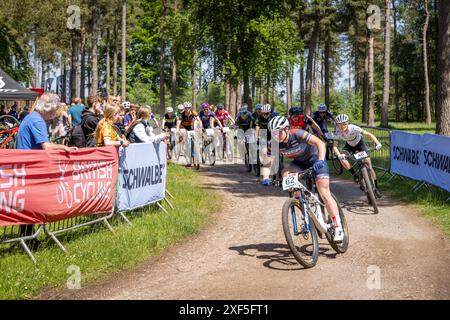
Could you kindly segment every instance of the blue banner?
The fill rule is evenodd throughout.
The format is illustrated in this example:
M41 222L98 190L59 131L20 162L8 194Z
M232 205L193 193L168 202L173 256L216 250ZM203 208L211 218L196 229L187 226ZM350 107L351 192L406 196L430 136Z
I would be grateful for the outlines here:
M165 143L137 143L131 144L128 148L119 148L119 164L118 193L116 206L119 211L123 211L135 209L161 200L165 198L166 176L166 157L167 147Z
M423 181L423 170L422 165L423 161L422 135L399 131L392 131L391 138L391 148L390 152L391 162L391 172L420 181Z
M450 191L450 137L432 134L424 134L422 138L423 144L423 159L422 163L423 181L441 188Z

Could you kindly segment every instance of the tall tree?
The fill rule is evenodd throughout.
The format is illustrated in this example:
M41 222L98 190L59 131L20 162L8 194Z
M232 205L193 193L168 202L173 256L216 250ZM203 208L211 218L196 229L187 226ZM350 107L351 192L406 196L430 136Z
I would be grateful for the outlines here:
M428 6L428 0L424 0L425 13L426 15L425 22L423 28L423 57L424 65L425 95L425 99L426 121L427 124L431 124L432 119L431 118L430 95L429 77L428 68L428 64L427 41L427 34L429 22L429 18L430 16Z
M384 42L384 73L383 92L383 96L381 112L381 126L386 127L388 126L389 102L390 92L390 59L391 45L390 34L391 30L390 15L390 0L385 0L385 19Z
M110 94L110 49L110 30L111 29L107 28L106 35L106 70L105 81L106 95L109 96Z
M122 0L122 37L121 68L121 94L122 100L126 100L126 89L127 77L126 69L127 41L127 4L126 0Z
M98 11L97 0L92 0L92 39L91 37L92 43L92 54L91 58L92 68L92 78L91 91L91 95L98 95L99 78L98 77L98 31L97 27L98 21Z
M113 47L113 83L112 81L113 95L117 97L117 90L118 70L118 36L119 38L118 29L118 11L117 8L114 12L115 19L114 20L114 27L113 36L114 40Z
M440 1L438 10L439 14L439 34L438 39L439 43L438 48L438 71L439 75L438 88L438 113L440 113L437 124L436 133L441 135L450 136L450 58L450 1Z
M166 16L166 0L161 0L161 8L162 14L160 35L160 57L159 61L160 65L160 70L159 101L159 106L160 120L163 117L165 109L165 72L164 68L165 64L165 46L164 31L164 27L163 22Z
M368 30L368 64L367 87L368 111L368 116L367 120L369 126L374 126L375 122L374 111L374 72L374 38L372 30Z
M310 115L312 106L312 91L313 69L313 61L315 50L316 48L320 25L320 11L317 7L315 10L315 21L314 28L309 41L308 50L307 64L306 73L306 85L305 92L306 90L305 98L305 102L306 106L305 110L306 114Z

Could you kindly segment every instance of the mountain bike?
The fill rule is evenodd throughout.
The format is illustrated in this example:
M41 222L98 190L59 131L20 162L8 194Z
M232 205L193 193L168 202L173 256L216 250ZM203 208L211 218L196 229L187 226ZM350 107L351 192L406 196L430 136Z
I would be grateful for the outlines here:
M342 209L333 193L332 196L336 202L344 234L344 238L342 242L334 242L334 227L332 221L320 196L317 192L314 181L312 167L300 173L292 173L283 178L282 186L284 190L289 191L289 199L284 203L282 211L282 222L284 234L289 247L295 258L303 267L308 268L314 267L317 263L319 251L318 237L323 238L324 234L331 247L338 253L343 253L347 251L349 242L349 237L348 226ZM301 176L306 180L306 184L312 187L308 188L298 180Z
M365 193L367 197L369 205L372 205L375 214L379 213L378 205L374 191L375 185L374 181L370 173L370 169L368 161L371 152L375 151L375 149L371 149L368 153L364 151L353 154L350 154L346 149L341 153L345 155L346 158L354 159L355 163L351 167L355 169L355 173L357 176L357 182L359 183L361 191Z
M254 154L255 148L252 148L253 146L256 142L254 131L249 131L251 132L246 132L244 136L244 162L246 169L247 172L251 172L253 168L252 161L255 157Z
M220 130L222 130L223 143L222 144L222 153L221 155L223 160L227 159L227 160L231 162L233 159L232 147L230 142L228 140L228 136L230 132L230 128L228 127L224 127Z
M343 167L337 156L334 154L333 150L333 146L335 138L336 138L334 134L327 132L324 135L324 139L326 144L326 148L327 160L331 160L334 171L335 174L339 175L343 173Z
M201 152L202 158L202 163L204 164L208 161L210 166L214 166L215 162L215 154L214 133L214 129L204 129L203 137L202 142L202 148Z
M169 138L167 144L167 159L170 160L171 160L174 155L175 140L176 134L176 128L170 128L172 129L165 128L164 131L169 134Z
M188 149L191 151L186 153L186 156L185 154L188 165L189 166L193 165L196 170L199 170L200 166L200 163L198 153L198 149L200 149L196 146L196 142L195 135L197 131L195 130L189 130L191 131L187 131L187 137Z
M19 129L20 122L14 117L9 115L0 116L0 149L15 149L16 140Z

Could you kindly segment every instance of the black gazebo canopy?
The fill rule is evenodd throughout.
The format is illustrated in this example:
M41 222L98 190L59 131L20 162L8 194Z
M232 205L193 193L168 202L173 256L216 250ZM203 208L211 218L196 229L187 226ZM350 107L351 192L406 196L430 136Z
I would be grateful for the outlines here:
M13 79L0 68L0 101L5 100L34 100L38 97L38 93L23 87L17 82Z

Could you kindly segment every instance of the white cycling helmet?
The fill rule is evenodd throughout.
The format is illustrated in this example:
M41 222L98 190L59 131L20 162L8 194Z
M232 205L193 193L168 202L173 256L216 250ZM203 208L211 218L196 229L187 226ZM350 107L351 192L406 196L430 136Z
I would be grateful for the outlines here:
M276 116L276 117L270 120L268 124L268 129L272 131L275 130L281 130L289 126L289 122L288 119L282 116Z
M166 110L167 113L172 113L174 111L172 107L167 107Z
M261 112L264 113L271 112L271 106L270 104L266 104L262 106Z
M320 104L318 107L318 112L326 112L327 110L327 106L324 104Z
M345 114L341 114L336 117L335 121L337 124L344 123L349 121L349 117Z
M131 105L129 101L124 101L122 105L123 105L124 109L130 109L130 105Z
M183 104L179 104L177 107L177 108L179 111L183 111L185 107L184 106Z
M192 108L192 106L191 102L187 101L183 103L185 109L186 108Z

